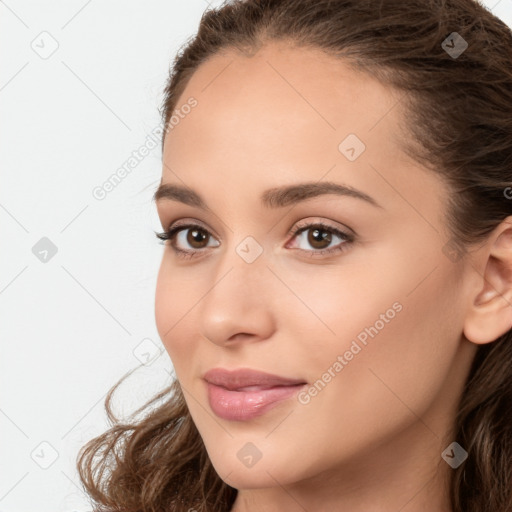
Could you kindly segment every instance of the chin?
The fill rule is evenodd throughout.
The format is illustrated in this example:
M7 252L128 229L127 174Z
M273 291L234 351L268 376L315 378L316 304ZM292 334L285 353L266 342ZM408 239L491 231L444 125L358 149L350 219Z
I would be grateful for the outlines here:
M276 486L276 480L281 485L289 484L301 478L297 473L297 466L296 462L291 468L289 463L279 459L277 455L262 455L260 459L251 465L247 460L247 465L243 463L243 452L240 456L242 461L240 461L236 451L230 454L226 452L209 454L210 458L215 469L220 478L230 486L240 490L245 489L267 488ZM294 473L291 469L295 469Z
M228 485L239 490L243 490L267 488L276 486L276 479L281 486L289 482L283 482L281 478L275 476L273 471L269 469L269 473L263 468L258 469L254 468L229 468L227 472L223 472L218 476L226 475L223 479Z

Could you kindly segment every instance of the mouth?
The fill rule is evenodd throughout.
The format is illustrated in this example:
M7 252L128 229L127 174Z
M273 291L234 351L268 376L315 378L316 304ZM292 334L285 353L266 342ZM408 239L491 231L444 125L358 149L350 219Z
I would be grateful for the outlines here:
M241 368L233 370L229 370L221 368L213 368L205 373L203 377L206 381L212 384L223 387L229 390L243 390L244 388L257 387L261 389L267 389L278 386L290 386L307 383L304 379L290 378L264 372L247 368Z
M204 375L204 380L207 386L208 399L211 410L220 418L232 421L246 421L262 415L282 402L292 397L307 384L304 380L287 378L249 369L241 369L233 371L222 369L212 369Z

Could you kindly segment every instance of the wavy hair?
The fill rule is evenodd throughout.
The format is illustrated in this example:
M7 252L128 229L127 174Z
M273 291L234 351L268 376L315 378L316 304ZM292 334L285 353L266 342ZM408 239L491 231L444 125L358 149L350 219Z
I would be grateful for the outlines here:
M281 40L298 47L320 49L403 93L402 98L406 108L403 151L431 170L442 175L451 191L446 220L455 247L464 256L469 246L483 240L512 210L512 133L512 32L508 26L475 0L235 0L204 12L196 35L181 47L171 65L160 112L166 128L188 81L200 65L220 52L235 51L249 57L265 44ZM225 483L214 470L201 437L192 420L178 381L173 378L170 385L126 419L120 420L111 411L112 394L129 373L110 390L104 403L111 428L82 447L76 461L80 478L98 512L229 512L238 491ZM512 512L512 329L493 342L479 346L461 397L454 426L455 440L469 452L468 459L450 473L449 491L453 512ZM469 45L458 57L448 52L454 46L454 31Z

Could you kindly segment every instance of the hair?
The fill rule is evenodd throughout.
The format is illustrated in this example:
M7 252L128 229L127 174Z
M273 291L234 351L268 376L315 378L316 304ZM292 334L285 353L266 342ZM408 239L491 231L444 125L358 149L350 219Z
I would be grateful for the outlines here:
M405 113L403 151L445 179L450 194L446 210L446 229L462 259L471 245L483 241L512 211L512 202L505 193L512 184L512 33L509 27L476 0L244 0L227 2L203 13L197 34L180 48L170 69L160 113L166 128L191 77L200 65L216 55L232 51L248 57L270 42L280 42L300 48L319 49L401 93ZM112 394L131 371L110 390L104 402L111 428L82 447L77 458L79 477L99 512L230 511L238 491L223 481L216 472L190 414L177 378L123 422L111 410ZM512 329L495 340L478 347L459 402L454 428L454 439L470 454L464 462L450 472L449 491L453 512L512 512ZM457 32L469 46L455 58L444 49L443 41Z

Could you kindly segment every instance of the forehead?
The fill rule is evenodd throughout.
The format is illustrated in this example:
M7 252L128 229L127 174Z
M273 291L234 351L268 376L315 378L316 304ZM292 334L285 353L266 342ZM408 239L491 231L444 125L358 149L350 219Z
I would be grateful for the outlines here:
M329 56L318 50L291 47L283 44L266 46L249 58L234 51L219 54L202 64L192 76L177 103L177 111L193 96L198 105L179 116L179 122L168 131L164 146L162 182L182 183L206 194L214 193L222 188L223 196L242 205L257 191L299 182L327 180L345 184L364 191L383 204L402 201L396 191L417 201L421 190L421 202L433 202L432 195L424 194L425 189L433 192L434 175L407 157L399 147L404 135L404 118L400 93L384 85L366 73L352 69L346 62ZM343 151L355 143L360 155L350 160Z
M177 109L193 96L199 104L169 132L169 145L179 150L184 138L194 135L201 143L199 150L214 148L219 151L232 149L236 145L243 145L245 150L259 151L263 147L270 151L280 148L296 155L299 160L304 152L319 151L337 150L338 145L349 133L355 133L368 146L384 137L391 140L390 129L396 135L401 124L399 98L393 90L383 85L369 75L353 69L344 61L329 56L319 50L292 47L283 43L264 46L250 58L232 50L216 55L200 66L192 76L177 104Z

